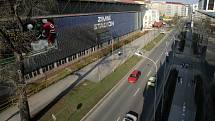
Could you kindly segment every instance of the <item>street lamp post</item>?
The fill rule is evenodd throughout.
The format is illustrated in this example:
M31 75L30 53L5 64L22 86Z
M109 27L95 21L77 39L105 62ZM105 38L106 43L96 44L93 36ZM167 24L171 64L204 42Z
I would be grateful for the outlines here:
M135 55L140 56L147 59L153 63L155 67L156 71L155 82L155 92L154 105L154 121L155 121L156 115L156 99L157 95L156 95L157 81L157 66L156 62L148 57L143 55L139 53L135 53Z

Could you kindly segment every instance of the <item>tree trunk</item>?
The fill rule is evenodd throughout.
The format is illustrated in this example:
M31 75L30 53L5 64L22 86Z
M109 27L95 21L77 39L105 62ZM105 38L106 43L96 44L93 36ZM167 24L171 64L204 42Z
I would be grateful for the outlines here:
M23 58L22 54L14 53L14 55L15 55L18 66L18 70L17 70L19 78L18 83L19 99L19 108L21 121L30 121L30 114L28 102L27 98L26 87L24 78L23 74L24 70Z

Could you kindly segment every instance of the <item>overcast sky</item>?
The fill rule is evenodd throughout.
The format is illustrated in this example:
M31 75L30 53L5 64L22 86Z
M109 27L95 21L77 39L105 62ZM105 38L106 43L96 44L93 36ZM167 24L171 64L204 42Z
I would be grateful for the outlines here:
M189 4L194 4L198 2L198 0L154 0L157 1L164 1L175 2L179 2Z

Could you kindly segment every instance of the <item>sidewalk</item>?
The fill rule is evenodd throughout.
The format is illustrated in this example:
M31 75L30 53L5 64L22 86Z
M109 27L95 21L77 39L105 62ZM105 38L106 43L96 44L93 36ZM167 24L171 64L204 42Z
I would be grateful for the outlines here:
M194 97L195 93L194 88L195 90L195 86L192 81L193 79L194 81L194 76L198 70L195 68L189 69L185 68L181 68L181 66L175 65L176 69L179 71L178 76L178 77L182 77L180 81L177 80L173 99L170 112L169 114L168 121L195 121L196 108L195 103ZM191 42L191 38L192 36L190 32L186 34L186 41L184 51L182 55L177 59L178 64L181 65L181 63L190 63L194 64L193 59L192 48L190 48Z
M131 56L132 56L134 52L138 49L142 48L146 43L152 40L153 40L154 36L152 35L154 35L153 31L150 31L150 32L137 39L131 43L126 45L123 47L115 51L113 55L110 55L106 57L102 58L78 71L72 75L69 76L56 83L34 95L29 98L28 98L30 110L31 117L35 116L35 115L43 109L50 103L55 99L60 96L62 92L66 91L68 88L70 89L82 81L87 80L97 81L101 80L106 76L111 73L114 69L125 61ZM0 120L3 121L20 121L20 118L18 110L18 106L12 106L0 114ZM121 51L124 47L124 51L122 55L120 56L117 54L119 50ZM98 73L99 69L103 72L101 74L100 72L100 77L98 77ZM156 33L156 37L158 34L160 33Z

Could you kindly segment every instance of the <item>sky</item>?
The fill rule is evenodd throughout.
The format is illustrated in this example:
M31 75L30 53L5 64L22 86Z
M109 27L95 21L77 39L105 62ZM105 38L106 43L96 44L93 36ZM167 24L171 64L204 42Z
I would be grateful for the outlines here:
M198 2L198 0L154 0L157 1L162 1L175 2L179 2L189 4L194 4Z

